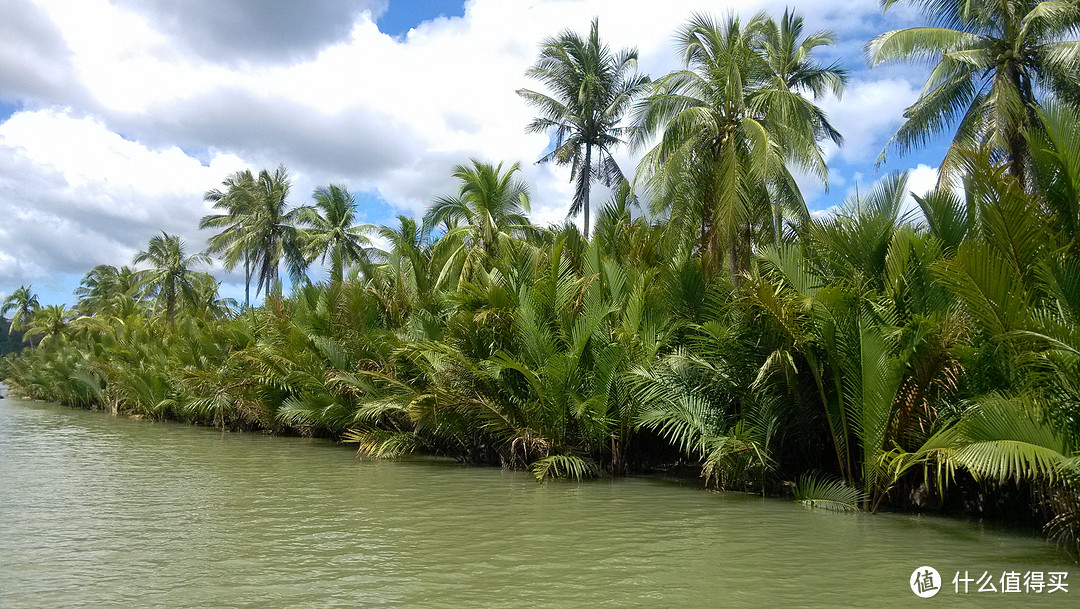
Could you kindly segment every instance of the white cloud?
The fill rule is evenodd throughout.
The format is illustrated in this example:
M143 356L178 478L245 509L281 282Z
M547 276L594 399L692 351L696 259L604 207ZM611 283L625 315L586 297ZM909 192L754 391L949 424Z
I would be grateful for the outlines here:
M423 23L398 39L384 35L372 20L385 3L328 0L283 8L249 0L216 1L219 22L205 16L208 0L182 3L147 0L41 0L35 5L11 0L9 26L0 23L0 94L10 91L25 108L0 126L0 285L48 273L84 271L96 262L122 263L157 229L181 233L194 242L201 239L194 227L204 210L200 195L237 168L287 165L295 176L294 202L305 201L313 186L333 182L382 196L400 213L418 214L433 197L455 190L450 168L473 157L490 162L521 162L522 177L532 184L534 221L542 224L563 222L572 192L567 168L533 164L547 146L547 135L523 132L535 112L514 93L520 87L538 88L523 75L535 59L540 40L568 28L585 33L593 16L599 17L601 35L612 48L638 47L643 70L657 76L677 67L672 41L674 30L697 11L722 18L733 8L747 18L763 7L778 15L785 5L774 0L736 1L672 0L662 5L611 0L533 2L500 0L468 0L464 18L442 18ZM854 79L843 101L824 104L849 144L833 158L851 163L871 162L918 90L903 77ZM833 26L845 53L858 48L878 26L876 3L855 6L840 0L803 5L808 31ZM636 156L619 153L625 172L633 172ZM856 70L863 59L846 55L841 62ZM234 39L221 38L226 26L237 29Z
M827 157L852 163L871 164L875 162L883 145L903 121L903 111L917 99L920 89L907 80L891 78L878 80L852 80L841 101L831 97L821 103L831 122L845 136L844 146L838 149L830 143L826 148Z
M234 155L216 154L208 167L174 147L153 150L109 131L100 121L51 110L17 113L0 126L0 218L0 280L6 285L57 272L81 273L98 263L125 264L159 229L183 235L198 250L205 238L197 230L198 219L208 211L201 194L220 183L222 177L244 166Z
M920 164L909 171L907 186L909 193L905 200L902 213L910 213L912 221L917 223L922 222L925 218L920 207L912 195L922 196L937 187L939 168L935 167L930 167L924 164Z

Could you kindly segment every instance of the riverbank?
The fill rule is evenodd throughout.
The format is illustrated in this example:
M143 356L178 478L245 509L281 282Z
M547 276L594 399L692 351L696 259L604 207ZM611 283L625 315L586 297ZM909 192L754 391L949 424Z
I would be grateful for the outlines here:
M746 607L771 605L816 607L904 605L914 598L906 582L913 569L928 563L941 571L1068 571L1071 567L1047 544L1032 537L949 519L885 514L874 516L811 511L789 502L729 493L704 493L678 483L636 478L539 485L526 473L464 466L445 460L357 461L332 443L320 440L228 433L165 422L142 421L15 398L0 405L0 549L0 603L9 608L65 606L78 597L81 606L276 607L349 605L428 607L467 606L596 607ZM954 594L949 587L950 606L1008 605L1000 596ZM1037 596L1039 607L1069 606L1070 597ZM829 557L810 565L806 556Z
M190 201L187 228L161 217L160 232L140 223L113 228L126 235L126 259L102 258L80 279L75 301L42 302L31 285L5 286L0 312L25 331L26 348L0 359L0 378L34 398L222 429L331 438L385 460L423 454L530 474L536 480L617 480L675 461L700 469L711 488L791 494L804 504L861 514L892 510L941 510L1041 525L1047 537L1080 555L1080 180L1074 91L1076 2L964 5L918 2L924 23L954 25L960 33L918 27L873 34L867 45L874 63L935 58L943 62L886 149L903 154L958 128L934 181L923 170L884 174L811 214L795 174L833 175L825 152L842 139L811 92L839 98L846 76L837 54L828 31L807 36L797 11L715 18L695 13L675 28L677 68L652 75L636 72L634 51L608 52L594 20L587 41L554 25L506 99L519 95L537 113L511 130L547 131L562 146L542 159L572 165L574 191L547 188L518 146L491 146L492 158L441 158L445 165L416 167L417 197L378 227L363 221L379 208L346 172L328 185L293 179L285 165L242 166ZM221 294L222 268L244 277L244 305ZM570 215L551 224L530 221L533 191L545 222L556 204ZM959 63L939 43L951 36L970 47ZM636 168L617 166L622 144L633 144ZM993 54L1045 43L1046 52ZM987 81L993 79L993 94L969 96ZM589 195L597 178L610 189ZM199 229L206 242L186 242Z
M879 512L867 516L925 518L941 518L965 523L980 530L984 528L1046 540L1048 546L1055 547L1061 560L1076 562L1078 557L1069 551L1069 546L1056 545L1046 537L1043 525L1034 511L1031 495L1032 489L1000 488L995 490L999 497L1014 496L1016 501L998 501L990 506L980 500L985 490L978 482L966 477L953 481L954 488L950 503L933 505L926 503L927 489L905 489L911 494L921 493L924 498L921 503L909 502L904 506L890 506ZM677 460L641 471L635 476L609 478L609 480L626 479L649 480L708 491L787 502L802 509L814 509L831 513L830 508L813 508L800 505L792 493L792 485L785 485L764 493L759 488L752 491L730 489L718 491L704 478L700 467ZM60 405L60 407L150 423L168 423L166 429L176 429L172 425L225 432L196 422L166 418L158 420L140 415L106 411L100 408ZM230 430L226 433L321 442L355 451L355 447L336 438L307 436L287 431L283 433L265 429ZM484 469L514 470L494 464L469 464L459 459L433 454L410 455L409 459L444 459L449 463ZM16 400L46 405L53 403L43 400L14 396ZM361 454L360 459L367 461L382 461L379 457ZM524 470L515 474L528 475Z

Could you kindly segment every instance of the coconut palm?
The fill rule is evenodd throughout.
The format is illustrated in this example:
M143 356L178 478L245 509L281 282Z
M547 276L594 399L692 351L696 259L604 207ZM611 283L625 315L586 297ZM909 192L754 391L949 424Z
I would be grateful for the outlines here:
M784 124L812 125L816 141L830 140L838 146L843 145L843 137L831 124L823 110L812 101L830 94L839 99L843 94L847 80L847 71L836 64L823 65L813 56L814 50L835 44L835 35L830 31L820 31L803 37L804 19L798 14L785 10L779 22L766 18L757 22L758 31L754 37L753 44L769 66L769 74L751 103L758 113L769 114ZM774 242L780 242L785 208L801 220L805 220L809 215L798 188L785 180L778 183L768 194L773 206L772 222ZM825 177L822 171L823 160L819 154L812 154L803 162L809 162L818 174Z
M225 190L209 191L206 196L226 213L204 217L200 226L225 229L210 240L210 251L224 253L226 268L233 268L243 260L246 268L246 276L256 276L256 294L267 293L278 279L280 266L283 261L294 283L302 281L308 264L303 251L303 242L298 224L309 212L310 208L306 206L290 208L287 201L290 185L287 169L281 165L275 171L261 170L257 176L247 172L240 172L224 181Z
M118 298L139 299L142 288L139 275L137 271L128 266L124 266L119 269L111 265L98 265L86 274L74 292L78 299L77 309L84 315L91 315L109 310L116 304Z
M311 227L304 230L305 249L309 260L330 258L330 280L339 283L343 280L345 266L367 261L370 241L365 234L374 228L369 225L355 225L356 213L354 197L345 186L331 185L327 187L319 187L314 191L315 206L307 211L300 221Z
M1032 159L1024 133L1040 129L1039 94L1052 94L1070 104L1080 103L1080 43L1075 39L1080 25L1080 5L1072 0L983 0L973 1L941 0L907 0L924 14L930 25L886 32L871 40L866 49L872 66L895 61L931 61L936 63L918 100L904 111L906 120L879 155L880 164L890 146L902 154L930 142L935 135L955 128L951 145L942 164L942 180L958 173L960 161L959 150L987 146L996 152L997 159L1010 161L1009 171L1026 181ZM886 10L902 0L883 0Z
M827 173L817 140L828 133L823 113L800 95L800 88L810 87L793 79L794 69L781 59L786 42L771 51L758 46L759 41L779 40L779 34L770 38L770 30L788 31L792 47L798 34L794 20L779 29L760 14L744 27L735 15L720 23L699 14L678 31L677 42L686 67L654 82L650 94L636 106L634 145L641 147L659 132L659 141L645 156L639 168L638 185L651 200L654 212L669 215L676 234L695 235L708 269L713 272L726 257L733 277L749 265L752 224L764 215L760 206L772 196L802 202L787 166L793 164L824 179ZM842 79L839 73L805 81L819 87ZM809 46L824 43L825 37L809 41ZM768 61L771 53L776 67Z
M225 269L230 271L242 261L244 266L245 282L245 307L250 306L251 263L253 251L250 229L255 226L254 214L257 208L255 196L255 179L250 170L244 170L229 176L222 183L223 188L209 190L204 195L204 200L213 203L214 209L222 209L223 213L206 215L199 222L200 229L213 228L222 230L208 240L208 252L212 254L223 254L223 261ZM249 230L245 232L245 224Z
M236 299L221 297L219 293L220 283L212 275L205 273L195 273L194 277L191 304L196 314L201 318L214 319L226 319L232 311L236 309L237 305Z
M23 329L30 321L34 314L40 307L37 295L31 292L31 286L27 285L18 288L5 298L0 309L0 315L6 315L13 312L9 329L9 333Z
M44 346L57 336L61 336L65 334L70 316L70 312L65 305L47 305L35 311L26 328L25 336L28 338L39 337L38 347Z
M834 33L827 30L803 36L805 26L803 16L786 9L779 22L768 19L758 21L759 33L754 45L760 50L769 66L771 73L772 88L777 91L789 90L807 95L814 99L819 99L830 93L837 98L841 97L846 86L848 71L835 63L823 65L812 55L816 49L834 45L836 40ZM815 124L819 139L830 139L839 146L843 141L841 134L832 126L824 112L806 100L802 101L784 96L786 100L795 103L794 111L808 115Z
M543 132L554 128L555 138L553 150L541 158L539 162L553 161L560 165L571 164L571 180L575 185L575 193L568 216L584 215L584 234L589 235L590 219L590 192L592 181L597 180L608 186L619 183L625 177L612 155L613 149L622 143L624 129L620 124L633 99L649 80L646 75L628 74L637 64L637 49L626 49L614 54L599 38L598 21L593 19L587 39L583 39L575 32L569 30L542 42L538 62L525 73L544 84L552 95L522 89L517 92L542 114L527 126L528 132Z
M396 283L400 286L406 283L415 294L427 294L430 290L428 271L430 256L428 249L429 233L422 224L413 218L401 215L398 219L398 227L382 226L377 229L379 236L389 242L390 248L386 253L386 264L393 268L399 277Z
M1044 130L1028 134L1029 147L1033 155L1033 163L1037 188L1049 214L1051 223L1063 242L1071 245L1073 253L1080 253L1080 109L1058 102L1049 102L1040 109L1039 116Z
M178 303L183 302L194 303L196 295L196 283L199 276L206 274L195 271L190 268L197 264L211 264L210 258L204 253L197 253L190 256L186 255L184 242L177 236L162 232L161 236L156 236L150 239L147 249L138 253L134 260L135 264L147 263L151 267L144 272L144 284L154 295L159 307L164 307L169 324L173 326Z
M308 213L309 207L305 206L289 208L287 201L290 186L288 172L284 166L279 166L273 173L263 170L259 173L253 187L256 205L252 226L244 228L245 240L251 244L251 267L258 277L256 295L261 291L268 293L278 277L280 265L283 261L294 284L303 281L307 263L302 250L303 244L298 223Z

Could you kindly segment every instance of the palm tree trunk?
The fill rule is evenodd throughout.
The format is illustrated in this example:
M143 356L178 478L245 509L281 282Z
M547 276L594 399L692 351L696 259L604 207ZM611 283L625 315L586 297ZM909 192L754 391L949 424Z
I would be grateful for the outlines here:
M1007 135L1007 144L1009 155L1012 161L1009 165L1008 172L1015 177L1027 192L1033 192L1035 184L1029 183L1030 177L1027 173L1030 154L1025 133L1029 133L1034 127L1041 123L1034 109L1036 103L1034 94L1030 83L1023 78L1018 68L1011 66L1007 70L1007 78L1012 81L1012 85L1019 93L1024 105L1022 123Z
M332 281L340 285L343 281L343 258L344 256L342 244L340 242L335 245L334 251L332 255L331 268Z
M586 144L585 159L582 172L579 178L579 184L578 189L582 202L584 217L584 234L587 240L590 230L590 190L592 173L591 160L591 144Z
M778 199L773 201L773 222L775 245L779 246L781 239L781 230L780 228L782 221L781 217L782 213Z

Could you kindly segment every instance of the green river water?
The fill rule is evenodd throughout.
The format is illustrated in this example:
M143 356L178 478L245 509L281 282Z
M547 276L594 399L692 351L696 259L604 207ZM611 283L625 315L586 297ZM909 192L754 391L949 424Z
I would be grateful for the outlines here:
M389 462L357 460L352 451L325 441L223 432L171 423L154 423L11 398L0 401L0 604L1 608L78 607L598 607L981 606L1080 607L1080 568L1038 537L952 519L892 514L839 514L809 510L789 501L707 492L686 484L650 479L538 484L527 474L423 459ZM998 577L1005 571L1067 571L1070 591L1049 594L954 593L952 579L957 570ZM937 597L921 600L908 588L911 571L924 564L937 568L945 581Z

